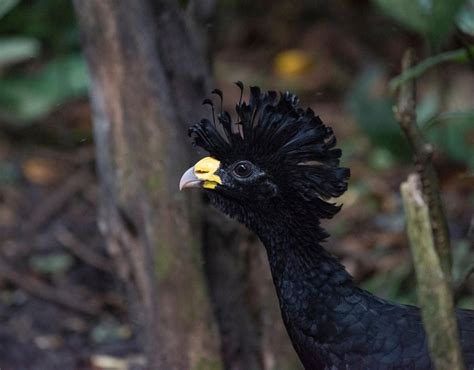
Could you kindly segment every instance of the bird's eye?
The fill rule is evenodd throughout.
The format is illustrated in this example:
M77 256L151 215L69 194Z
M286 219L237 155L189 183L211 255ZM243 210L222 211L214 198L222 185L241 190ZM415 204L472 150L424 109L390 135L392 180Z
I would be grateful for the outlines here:
M252 172L252 166L249 162L243 161L242 162L238 162L233 168L233 172L237 177L242 178L246 178L250 176Z

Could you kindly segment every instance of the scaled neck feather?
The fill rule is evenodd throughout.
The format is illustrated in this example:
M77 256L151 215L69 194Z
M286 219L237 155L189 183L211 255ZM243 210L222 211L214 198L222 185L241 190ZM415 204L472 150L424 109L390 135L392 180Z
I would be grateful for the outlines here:
M281 278L290 278L294 280L303 280L307 278L314 280L319 271L324 271L322 275L326 276L328 272L339 275L338 284L345 282L352 284L352 278L341 263L320 245L329 236L320 225L318 219L310 214L303 214L290 211L285 214L276 214L272 216L258 217L259 222L252 227L265 245L275 282Z

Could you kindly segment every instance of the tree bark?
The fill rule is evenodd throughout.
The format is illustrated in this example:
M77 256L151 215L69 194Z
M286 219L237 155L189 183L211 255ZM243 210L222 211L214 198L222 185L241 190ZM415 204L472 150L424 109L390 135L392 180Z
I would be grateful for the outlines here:
M407 227L417 280L417 293L424 325L427 335L431 356L436 369L444 369L461 370L465 369L460 345L459 334L454 305L453 295L446 272L443 270L440 258L436 251L428 205L424 198L420 176L413 174L401 186L401 190L407 222Z
M442 268L449 283L451 280L451 270L452 260L448 226L442 202L437 173L432 161L433 149L431 145L425 141L421 130L418 126L416 116L416 80L413 79L401 85L399 94L398 103L395 109L395 115L412 149L417 172L420 174L420 178L423 186L423 195L429 207L430 223L433 230L433 234L436 250L439 256ZM414 60L414 50L408 49L405 53L402 60L402 70L405 71L412 67Z
M98 172L101 185L99 224L120 275L129 285L129 302L147 353L148 369L248 369L299 368L298 361L283 327L263 247L242 227L210 209L202 210L199 194L191 192L178 193L178 184L181 174L195 161L194 150L185 135L190 124L209 113L200 104L210 91L209 53L203 25L212 14L207 7L200 7L199 2L212 4L212 0L192 1L187 17L174 1L160 0L74 0L91 78L91 93ZM193 23L190 13L198 20Z
M179 177L191 162L190 145L184 145L187 125L202 114L200 104L206 92L210 90L210 74L199 44L175 2L138 0L130 1L102 0L75 0L74 4L82 33L84 49L91 76L91 99L94 117L94 133L97 151L98 171L101 184L101 205L99 224L123 278L127 280L133 279L136 304L137 320L141 325L149 369L212 369L221 367L218 337L209 302L200 253L199 202L195 195L178 191Z

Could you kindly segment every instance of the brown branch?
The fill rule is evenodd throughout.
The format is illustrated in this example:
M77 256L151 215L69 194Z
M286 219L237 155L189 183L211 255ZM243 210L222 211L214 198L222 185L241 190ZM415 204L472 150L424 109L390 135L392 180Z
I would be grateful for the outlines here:
M421 131L416 122L416 85L414 79L402 85L400 89L398 104L395 108L395 115L413 151L416 169L420 176L422 185L422 194L428 206L435 247L440 259L442 267L448 281L451 281L451 256L448 227L441 200L438 179L432 160L433 149L431 145L426 142ZM413 65L414 56L412 50L407 50L402 61L402 70L405 71Z
M31 295L50 302L57 304L74 311L89 315L96 315L100 313L102 303L92 297L92 294L78 294L78 291L66 290L51 286L39 279L24 271L20 272L16 270L0 257L0 277L10 282Z
M426 331L431 355L436 368L441 369L464 369L454 306L453 294L451 288L451 254L447 224L442 205L437 175L432 161L433 147L426 142L421 131L416 122L416 88L415 81L411 80L401 86L399 96L398 104L395 110L396 117L413 151L417 175L411 175L406 182L401 185L401 189L407 221L406 221L418 284L418 297L421 308L423 322ZM408 50L403 57L402 66L403 72L411 67L414 59L412 50Z
M423 322L427 335L431 356L436 369L443 369L460 370L464 369L459 340L458 329L455 313L452 292L446 273L442 268L440 258L436 251L430 221L428 206L424 199L422 192L422 186L419 175L410 175L407 181L400 186L407 220L407 226L411 249L413 256L418 288L417 292L422 314Z
M87 185L93 181L91 177L88 169L82 169L70 177L48 196L43 199L41 203L36 206L28 220L25 223L23 227L23 233L30 235L45 224L61 210L74 195L80 191Z
M55 229L54 234L55 238L65 247L69 250L77 257L89 265L98 269L111 273L113 272L110 260L103 256L98 253L94 252L92 248L86 245L80 240L70 231L65 227L62 226Z

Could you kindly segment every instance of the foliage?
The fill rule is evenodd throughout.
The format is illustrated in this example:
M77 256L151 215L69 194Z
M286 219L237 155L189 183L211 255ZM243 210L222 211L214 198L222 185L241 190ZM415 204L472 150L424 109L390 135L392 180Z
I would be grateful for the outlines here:
M24 60L32 58L38 55L40 48L39 42L36 39L28 37L20 37L4 37L0 38L0 68L12 64L20 62ZM5 15L19 3L19 0L5 0L0 3L0 20Z
M434 143L440 149L452 160L464 163L473 170L474 168L474 146L472 146L472 138L474 127L472 123L474 122L474 110L470 109L453 111L440 112L440 107L442 104L439 94L432 92L425 95L418 104L417 109L417 120L419 125L425 134L428 141Z
M72 267L74 260L70 254L59 252L49 254L38 256L32 256L29 261L29 263L33 270L40 273L51 274L62 274L68 271Z
M3 67L36 57L39 53L40 49L40 45L38 41L32 38L22 37L16 37L0 38L0 67Z
M92 340L96 343L110 343L130 338L131 334L130 328L124 325L121 325L118 321L111 319L101 322L93 329L90 335Z
M1 18L12 9L19 3L19 0L2 0L4 1L0 2L0 18Z
M387 14L395 19L408 28L426 37L433 50L438 49L442 42L446 39L456 24L464 32L471 34L474 29L474 0L455 0L451 1L439 0L374 0L377 5ZM398 129L398 125L395 120L386 118L392 115L393 100L381 93L376 99L371 94L374 84L384 76L383 71L375 69L371 72L364 72L357 81L349 95L349 103L358 123L362 129L376 146L387 148L397 157L402 158L403 152L408 153L407 146ZM440 112L442 102L438 94L428 93L418 105L417 110L418 124L425 130L427 137L446 153L450 159L463 162L474 169L474 152L469 139L472 134L472 124L473 116L471 110L455 112ZM472 56L474 52L474 44L465 48L443 52L428 57L391 80L389 86L392 93L409 80L423 76L426 72L445 63L451 62L464 63L472 62Z
M456 17L467 0L375 0L375 3L387 14L395 19L408 28L425 36L432 47L437 48L446 38L454 28Z
M375 147L387 149L396 157L403 159L410 159L408 147L398 124L393 116L392 109L394 103L392 99L383 93L378 91L377 87L384 75L384 70L379 67L374 67L363 72L354 84L348 95L347 100L350 109L362 131L367 135Z
M410 151L396 121L393 117L393 101L384 90L378 91L377 85L381 84L385 76L383 69L376 67L362 73L354 84L347 97L347 101L350 109L362 131L366 134L374 147L369 158L371 164L375 164L382 160L389 165L392 161L387 157L387 149L392 156L401 160L406 160L410 158ZM473 132L474 110L470 109L455 111L439 112L442 105L439 95L433 92L427 94L422 98L417 107L418 123L425 133L427 139L440 149L452 160L464 163L474 170L474 148L471 143ZM408 71L414 74L403 74L392 79L391 84L396 87L402 82L423 74L428 68L416 68L427 63L423 62ZM450 53L442 53L446 55L458 55L457 51ZM429 59L441 60L434 57Z
M474 0L469 0L464 6L458 14L456 19L456 23L460 30L469 35L474 36Z
M72 54L66 57L57 58L45 64L39 71L29 74L16 75L2 79L0 86L0 117L9 121L20 122L27 122L43 116L67 100L75 97L82 96L86 93L88 81L86 69L82 57L78 54Z
M472 136L474 133L473 127L474 117L474 109L467 111L445 112L438 115L425 124L427 131L427 136L430 141L437 143L442 150L448 155L448 157L461 163L465 163L469 166L471 170L474 170L474 147L472 144Z
M82 57L78 52L79 44L71 4L62 0L35 1L23 2L11 0L0 2L0 18L3 17L0 27L0 35L8 33L9 37L0 37L0 68L6 68L18 63L33 59L40 66L33 70L22 68L17 68L5 73L0 78L0 117L9 122L30 122L45 115L69 98L85 95L88 81L84 63ZM49 60L44 63L43 59Z
M470 54L474 54L474 44L467 49L460 49L446 52L438 54L434 56L427 58L415 66L407 70L398 76L397 76L390 81L390 88L393 92L403 84L409 80L420 76L428 70L443 63L450 62L467 63L471 61L471 57Z
M33 38L39 41L44 49L51 55L66 54L70 52L79 50L79 37L74 15L71 1L59 0L26 0L22 1L14 1L14 7L10 7L9 12L5 14L0 24L0 34L11 35L20 35L26 37ZM0 3L4 2L6 0L1 0Z

